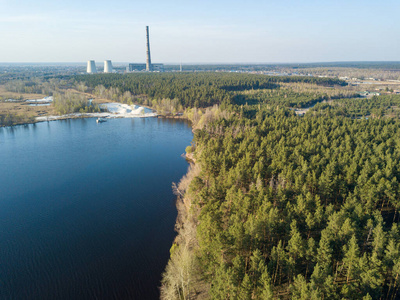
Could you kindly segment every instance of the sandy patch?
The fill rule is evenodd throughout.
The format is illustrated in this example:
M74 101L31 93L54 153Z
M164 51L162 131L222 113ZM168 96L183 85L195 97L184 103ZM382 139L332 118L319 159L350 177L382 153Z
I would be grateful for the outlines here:
M150 117L154 117L158 114L147 108L135 105L130 105L118 103L106 103L101 105L101 107L107 109L109 112L95 113L76 113L57 116L45 116L37 117L35 120L39 122L44 121L50 121L63 119L88 117L97 118L127 118Z

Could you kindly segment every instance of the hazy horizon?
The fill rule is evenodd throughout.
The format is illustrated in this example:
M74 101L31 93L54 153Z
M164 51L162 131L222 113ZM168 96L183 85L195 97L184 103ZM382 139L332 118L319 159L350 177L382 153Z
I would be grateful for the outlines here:
M334 64L361 63L359 64L368 63L400 63L400 59L399 61L374 61L313 61L299 62L295 61L291 62L181 62L173 62L165 63L165 65L223 65L281 65L292 65L299 64L297 65L314 64ZM88 61L67 61L63 62L59 61L41 61L35 62L31 61L9 62L1 62L0 60L0 65L6 65L10 64L21 65L30 65L28 64L37 65L42 65L40 64L48 65L52 64L69 65L67 64L76 65L81 65L86 67ZM119 65L133 63L146 63L141 61L125 61L127 62L115 61L117 62L112 61L112 65ZM99 61L95 61L96 65L104 65L104 60ZM158 61L153 63L159 63Z
M159 0L132 3L126 0L117 0L110 4L105 0L79 2L75 0L63 3L46 0L39 0L33 3L24 0L20 1L0 0L0 42L3 46L0 51L0 61L6 63L16 62L36 63L47 62L68 63L95 60L99 62L110 59L114 62L145 62L145 26L149 25L152 59L154 63L177 64L258 64L373 61L400 61L400 41L397 37L400 21L397 15L400 5L399 1L387 0L378 3L371 0L338 1L326 3L314 0L297 1L291 0L281 3L269 1L219 1L185 2L181 0L167 3Z

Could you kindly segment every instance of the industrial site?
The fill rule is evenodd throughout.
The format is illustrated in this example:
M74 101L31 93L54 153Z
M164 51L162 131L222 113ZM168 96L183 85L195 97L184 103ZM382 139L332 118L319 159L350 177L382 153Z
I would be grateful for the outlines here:
M164 64L160 63L152 63L151 60L150 43L149 30L149 26L146 26L146 63L130 63L126 68L125 72L164 72ZM87 63L87 74L93 74L97 73L97 69L95 60L89 60ZM104 60L104 66L103 73L110 73L117 72L113 70L112 61L110 60Z

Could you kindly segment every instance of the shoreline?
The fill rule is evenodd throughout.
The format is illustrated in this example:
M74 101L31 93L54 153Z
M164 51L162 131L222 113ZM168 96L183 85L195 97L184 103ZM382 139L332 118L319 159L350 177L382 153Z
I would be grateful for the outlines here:
M107 110L106 112L90 113L79 113L79 112L61 115L35 116L31 121L18 123L11 125L5 125L7 126L0 125L0 128L4 127L25 126L31 124L36 124L36 123L70 119L93 118L105 118L109 119L120 118L140 118L157 117L161 116L153 109L141 106L135 104L129 105L117 102L109 102L101 104Z
M155 110L151 109L155 112L144 115L140 115L129 117L120 116L116 115L112 115L108 112L96 113L74 113L63 115L39 116L30 122L17 123L12 125L0 125L0 129L1 128L20 126L26 126L30 124L34 124L44 122L73 119L97 118L101 117L104 118L114 119L121 118L150 118L171 119L184 120L191 121L187 117L181 116L168 115L158 114ZM142 107L144 106L139 106Z
M180 112L175 114L167 113L161 113L149 106L135 103L131 105L119 102L112 102L108 99L98 98L94 95L89 93L83 93L76 90L71 90L76 93L83 94L90 98L101 107L107 109L105 111L94 113L82 113L78 112L60 115L58 115L53 105L50 104L53 102L52 96L42 95L35 100L35 96L25 95L24 99L16 100L5 101L3 104L4 108L0 110L4 112L3 117L8 113L11 113L11 121L5 122L5 124L0 124L0 128L4 127L25 126L29 124L35 124L40 122L84 118L119 118L154 117L168 119L176 119L187 120L189 119ZM29 107L31 103L38 104L46 103L46 106Z
M96 118L101 117L105 117L103 116L96 116L93 114L107 114L107 118L109 113L73 113L75 114L71 114L56 116L48 116L44 117L40 116L35 118L32 122L27 122L19 123L12 125L0 125L0 128L12 127L21 126L26 126L32 124L40 123L45 122L49 122L61 120L76 119ZM159 114L155 112L154 115L136 116L130 118L150 118L171 119L184 120L191 121L187 118L182 116L171 116ZM108 118L110 119L125 118L127 117L123 117L113 116ZM38 121L36 118L44 118L39 120Z

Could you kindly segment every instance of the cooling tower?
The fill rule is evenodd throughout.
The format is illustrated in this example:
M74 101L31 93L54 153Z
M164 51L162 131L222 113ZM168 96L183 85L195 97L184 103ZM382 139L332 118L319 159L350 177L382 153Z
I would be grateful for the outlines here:
M111 60L105 60L104 63L104 73L112 73L113 71L112 63Z
M152 71L151 58L150 51L149 34L149 26L146 26L146 33L147 45L146 43L147 48L146 55L147 55L146 64L146 71Z
M96 73L97 73L95 62L94 60L89 60L87 63L87 73L91 74Z

